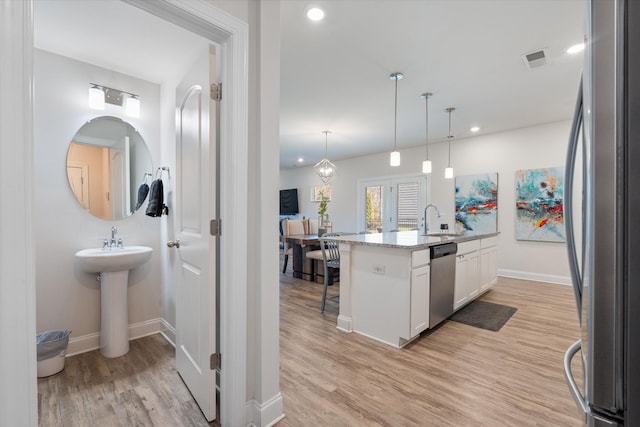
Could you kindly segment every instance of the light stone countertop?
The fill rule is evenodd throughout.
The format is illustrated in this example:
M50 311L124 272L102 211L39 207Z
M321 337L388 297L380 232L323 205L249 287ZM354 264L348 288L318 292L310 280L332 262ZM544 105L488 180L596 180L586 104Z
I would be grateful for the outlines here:
M424 236L421 231L416 230L412 231L346 235L327 238L343 243L347 243L359 245L383 247L402 249L421 249L445 243L452 242L459 243L472 240L497 236L499 233L493 233L474 235L469 235L463 234L459 235L437 236Z

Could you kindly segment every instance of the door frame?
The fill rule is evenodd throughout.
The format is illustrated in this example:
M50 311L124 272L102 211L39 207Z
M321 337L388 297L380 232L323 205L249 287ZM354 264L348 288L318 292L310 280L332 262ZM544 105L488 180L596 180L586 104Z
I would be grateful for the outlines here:
M0 215L0 251L7 256L0 260L0 334L11 345L13 351L0 354L0 373L3 379L0 386L0 424L37 426L36 336L36 293L33 195L34 185L33 156L33 0L0 2L0 39L9 43L0 42L1 67L0 80L3 95L0 99L0 110L9 113L0 115L1 140L0 145L0 195L15 208ZM221 396L220 411L222 425L246 425L247 258L248 202L246 197L236 197L247 193L248 185L248 25L206 1L160 0L149 2L142 0L122 0L128 3L216 42L221 46L221 78L227 95L223 101L220 122L220 199L227 201L219 208L224 230L221 238L220 299L220 322L221 346L224 350L221 386L225 393Z
M247 259L248 201L246 197L237 197L248 194L248 72L246 59L248 55L248 24L222 11L206 1L164 0L121 0L167 21L200 35L220 45L219 61L221 65L219 78L226 94L220 102L220 116L219 200L225 201L219 207L222 229L219 254L220 312L220 346L219 351L223 352L220 380L220 388L224 391L220 396L220 425L246 425L247 308L248 263Z

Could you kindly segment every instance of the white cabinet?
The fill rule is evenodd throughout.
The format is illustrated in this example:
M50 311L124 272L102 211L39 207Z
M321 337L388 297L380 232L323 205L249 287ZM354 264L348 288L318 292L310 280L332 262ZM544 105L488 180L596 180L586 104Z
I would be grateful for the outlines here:
M408 250L368 245L351 245L348 257L341 247L341 265L343 257L347 260L341 270L341 305L350 300L353 331L399 348L403 346L429 327L430 266L429 249ZM349 281L350 291L346 292L343 285Z
M480 257L480 292L487 290L494 286L497 282L497 246L493 246L481 250Z
M454 310L456 310L479 296L480 294L489 289L497 283L497 236L465 242L458 244L454 298Z
M497 237L481 238L480 244L481 248L480 259L480 291L481 293L493 287L497 282Z
M480 291L479 268L479 250L474 251L457 255L454 294L454 303L453 308L456 310L468 302L477 297Z
M430 285L430 249L412 251L411 256L410 300L409 305L410 327L408 336L400 335L408 339L415 337L421 332L427 329L429 325L429 307Z
M429 285L430 277L430 266L426 265L422 267L411 270L411 276L410 309L410 339L416 336L421 332L428 328L429 316L429 301L430 289Z

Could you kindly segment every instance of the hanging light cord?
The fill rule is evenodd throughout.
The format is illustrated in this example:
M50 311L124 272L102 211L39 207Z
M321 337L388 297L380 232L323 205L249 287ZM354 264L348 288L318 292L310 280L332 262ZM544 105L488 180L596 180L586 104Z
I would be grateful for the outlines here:
M327 158L327 140L328 136L327 135L331 132L326 130L322 132L325 134L325 156L323 157Z
M397 74L395 77L395 102L394 123L394 151L398 151L396 150L397 132L397 88L399 77Z
M425 93L425 142L426 160L430 159L429 158L428 153L428 99L430 95L427 93Z
M448 165L450 168L451 164L450 160L451 156L451 146L450 142L453 137L451 134L451 113L455 109L451 107L447 109L447 110L449 114L449 121L448 125L449 129L448 140L449 138L448 151Z

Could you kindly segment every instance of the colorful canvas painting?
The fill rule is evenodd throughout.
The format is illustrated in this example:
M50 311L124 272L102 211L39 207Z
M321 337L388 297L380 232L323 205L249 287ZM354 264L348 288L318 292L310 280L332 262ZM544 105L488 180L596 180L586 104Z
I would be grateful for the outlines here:
M483 174L460 176L456 176L455 187L455 212L456 232L472 235L491 233L497 232L497 217L498 173Z
M564 181L564 167L552 167L546 168L516 171L516 205L515 238L519 240L526 240L556 242L562 242L566 240L563 211Z

